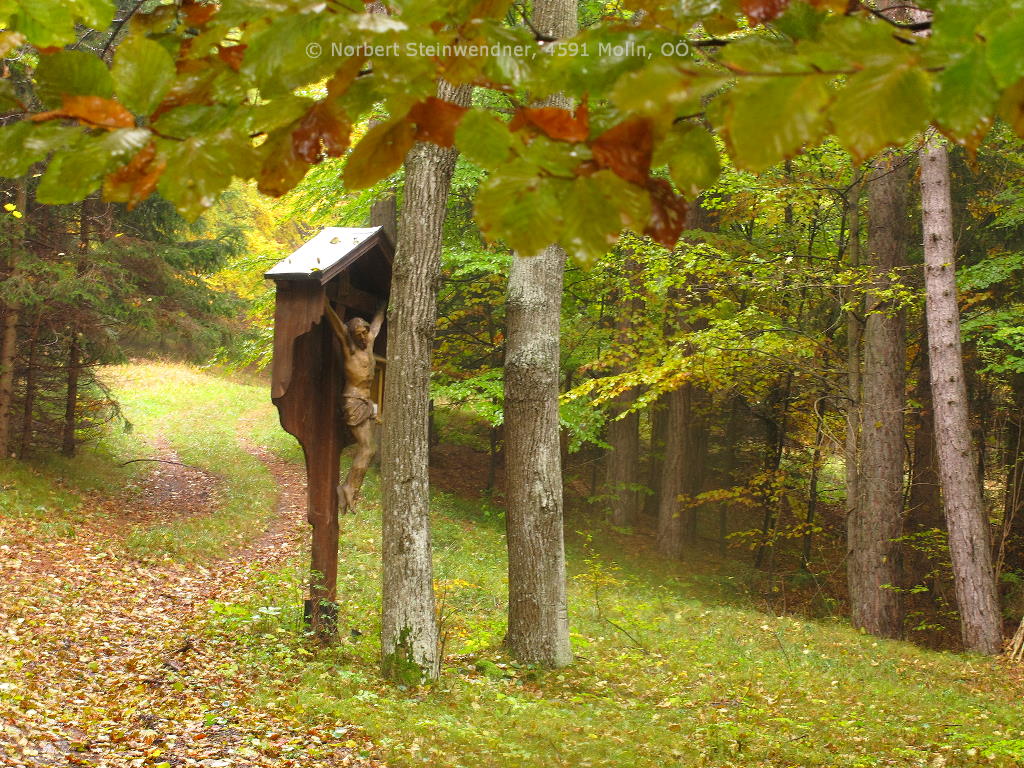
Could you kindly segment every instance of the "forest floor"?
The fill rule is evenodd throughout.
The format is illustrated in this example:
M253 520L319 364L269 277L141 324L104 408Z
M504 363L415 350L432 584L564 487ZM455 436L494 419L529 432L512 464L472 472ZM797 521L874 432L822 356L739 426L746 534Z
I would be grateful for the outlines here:
M501 652L506 593L501 510L479 497L435 492L434 546L445 655L443 678L433 687L408 689L378 680L379 520L376 483L371 475L362 509L343 521L340 621L344 638L331 650L309 646L300 611L307 542L302 471L296 444L278 428L264 390L179 366L148 364L114 368L108 375L135 430L112 433L74 461L0 464L0 765L23 767L76 765L143 768L372 765L507 766L918 766L1024 766L1024 682L1018 669L996 660L933 651L859 635L840 620L812 620L757 611L742 567L705 558L682 564L658 560L643 537L597 525L569 533L570 603L576 664L550 672L516 665ZM441 451L442 479L462 452Z
M49 511L40 510L36 527L0 517L0 625L6 650L0 654L3 681L0 685L0 765L34 768L40 766L302 766L377 765L365 756L370 745L347 726L311 727L275 710L253 705L253 678L239 671L236 646L230 637L210 637L198 624L212 601L230 601L245 593L259 573L284 566L304 540L302 478L299 468L242 439L241 445L267 466L281 491L272 519L254 539L205 564L142 557L129 544L133 533L159 526L172 526L216 513L223 482L214 472L186 465L159 431L148 439L147 465L120 493L89 492L56 538L44 534L55 526Z

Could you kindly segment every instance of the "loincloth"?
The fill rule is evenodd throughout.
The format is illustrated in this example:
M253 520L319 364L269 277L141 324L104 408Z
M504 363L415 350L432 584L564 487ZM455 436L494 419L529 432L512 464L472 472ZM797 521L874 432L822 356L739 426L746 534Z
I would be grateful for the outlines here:
M368 398L363 396L342 394L342 408L346 424L349 426L358 426L367 421L375 417L377 412L377 404Z

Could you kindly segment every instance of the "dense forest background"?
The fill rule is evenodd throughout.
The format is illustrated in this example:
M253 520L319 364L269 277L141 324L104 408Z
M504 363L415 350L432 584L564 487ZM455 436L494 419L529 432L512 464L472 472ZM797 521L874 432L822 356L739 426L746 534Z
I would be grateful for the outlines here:
M885 310L863 304L874 273L865 259L873 211L871 168L855 166L839 146L830 143L757 176L729 168L701 195L698 213L680 245L670 250L633 235L595 264L569 267L562 302L560 385L566 487L572 514L650 532L662 554L675 558L725 557L754 565L752 586L773 608L822 616L847 612L845 439L863 406L850 398L850 367L872 313L889 312L902 320L901 341L878 363L903 378L900 433L902 530L898 532L896 580L889 586L903 607L897 634L934 647L957 646L957 609L935 466L921 275L920 215L915 146L891 156L900 183L903 261L891 270ZM58 449L67 453L116 416L116 405L92 375L94 366L153 355L263 371L271 353L273 290L261 274L323 225L367 225L371 202L401 191L400 174L356 195L338 182L344 160L328 160L280 202L269 203L242 184L194 225L187 225L157 196L130 213L97 201L54 208L33 203L33 181L7 187L4 234L8 247L4 321L16 339L7 452L24 459ZM1001 126L971 156L953 152L953 182L964 348L978 476L983 482L1006 628L1012 629L1024 609L1020 421L1024 390L1024 351L1020 334L1022 144ZM472 195L485 173L468 158L458 158L446 215L438 330L431 381L433 447L438 459L458 466L464 490L503 500L503 427L504 293L511 255L486 242L470 217ZM665 530L664 506L678 497L678 530ZM665 461L673 462L675 487L663 488Z

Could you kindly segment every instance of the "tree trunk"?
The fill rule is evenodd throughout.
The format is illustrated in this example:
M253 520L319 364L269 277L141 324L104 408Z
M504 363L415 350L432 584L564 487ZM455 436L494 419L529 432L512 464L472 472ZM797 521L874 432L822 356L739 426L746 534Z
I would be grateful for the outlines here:
M605 481L606 493L610 499L611 517L612 523L617 526L631 526L635 524L639 513L640 495L637 490L640 480L640 457L639 412L630 410L636 399L636 391L629 390L617 396L612 403L607 438L610 448L606 456ZM616 318L617 344L620 357L627 357L635 342L633 327L634 316L642 309L642 302L633 287L626 289L635 296L629 301L616 302L623 307ZM640 274L640 266L630 253L626 257L623 267L627 283L634 285ZM619 373L623 365L617 365Z
M645 515L656 518L661 496L661 479L663 468L664 449L666 437L667 411L664 399L660 398L648 409L648 416L650 427L650 439L647 454L647 485L651 492L647 494L642 507Z
M818 500L818 488L823 440L824 436L824 424L826 404L827 400L823 397L817 402L815 436L811 462L811 472L809 482L808 502L805 521L806 529L803 536L801 556L801 568L806 571L809 567L813 538L813 526L815 525Z
M410 684L438 677L440 666L438 629L436 620L429 519L429 382L439 280L442 230L456 151L427 143L417 143L406 157L404 195L390 301L388 363L384 397L387 411L383 419L382 454L383 562L382 671L387 676ZM442 82L438 89L439 96L455 103L468 104L471 89L467 86L455 89Z
M535 256L514 256L508 284L505 372L506 523L509 564L509 619L505 644L517 661L561 667L572 662L568 625L567 592L562 519L563 501L558 408L561 302L566 254L560 246L550 245ZM573 35L577 29L577 6L573 0L537 0L533 7L532 27L543 36L556 39ZM570 107L570 102L557 95L547 100L547 106Z
M885 293L899 286L890 273L904 264L907 241L907 198L910 167L904 158L890 156L880 161L867 185L869 197L869 262L873 269L872 284L866 299L868 314L864 331L863 409L858 505L848 515L848 575L852 624L878 636L897 637L902 633L901 603L896 589L900 575L900 546L897 540L902 530L904 467L903 409L905 404L904 381L905 373L904 314Z
M77 420L77 406L79 386L80 362L80 354L77 330L72 326L68 350L64 424L62 438L62 454L67 457L72 457L75 453L75 435Z
M679 497L686 492L687 449L691 443L686 437L690 420L692 387L688 383L664 396L667 402L666 437L660 486L660 497L658 511L658 547L660 552L667 557L678 559L682 556L685 532L684 519Z
M28 455L31 444L33 431L35 399L37 391L36 372L36 353L40 319L38 313L28 341L28 349L26 357L24 399L22 405L22 422L18 458L23 459Z
M505 366L505 424L507 523L509 558L509 623L506 644L519 661L563 667L573 660L569 644L562 518L562 496L558 406L560 307L565 253L559 246L550 246L534 257L515 257L510 275L507 310L508 333Z
M14 386L14 378L17 348L17 329L20 316L20 306L11 300L4 308L3 323L0 333L0 459L10 456L11 426ZM22 214L22 219L9 248L6 279L10 280L16 276L18 268L18 250L24 246L23 239L20 243L17 238L24 235L27 209L27 181L21 178L17 183L15 194L16 210Z
M708 439L707 427L699 406L707 400L705 391L695 387L690 391L688 422L685 434L687 462L684 470L683 485L684 493L692 499L703 490L704 470L707 461ZM686 542L695 546L698 539L698 506L691 504L684 517Z
M955 277L955 245L953 233L948 156L944 143L933 133L921 153L921 188L924 243L926 310L935 432L939 471L964 646L969 650L989 654L999 653L1002 646L1001 618L995 592L989 534L976 468L968 416Z
M81 360L77 326L73 322L68 330L70 337L67 361L67 379L64 423L62 439L62 455L69 457L73 456L75 452L75 433L77 425L77 409ZM89 220L90 212L89 197L82 201L80 209L79 262L75 270L80 273L88 254L90 239Z
M846 314L847 342L847 389L846 432L844 449L846 512L848 519L853 516L860 503L860 439L862 427L862 380L861 357L863 299L857 301L858 309L849 309ZM848 200L849 235L848 244L848 265L854 268L861 266L860 223L860 201L862 185L858 180L850 190ZM856 295L853 289L847 293L847 301L851 303Z
M905 524L904 528L908 536L936 529L945 530L940 493L935 446L934 417L929 376L928 338L926 329L922 336L919 364L918 380L914 392L914 400L921 405L911 419L913 427L912 462ZM921 584L933 567L928 555L913 546L905 546L903 587L910 588Z

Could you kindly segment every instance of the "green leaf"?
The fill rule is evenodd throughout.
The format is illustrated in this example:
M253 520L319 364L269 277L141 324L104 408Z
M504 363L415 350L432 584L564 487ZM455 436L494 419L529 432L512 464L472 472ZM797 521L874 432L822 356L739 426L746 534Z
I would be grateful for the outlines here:
M809 72L809 67L807 63L795 55L795 48L789 40L770 40L760 36L750 36L725 47L720 60L735 72L758 73L794 73Z
M326 14L291 14L281 14L264 30L253 36L247 49L241 71L244 76L253 80L265 99L289 94L297 88L322 79L345 62L332 54L332 43L347 43L342 24L348 15L339 15L338 19L328 19ZM309 48L315 44L321 48Z
M76 42L78 36L75 27L76 21L87 27L97 30L105 30L113 20L114 6L110 0L17 0L17 2L6 2L5 7L13 6L18 9L12 16L7 28L21 32L32 44L42 48L62 46Z
M288 94L269 103L257 105L251 109L246 117L246 124L250 133L268 133L288 125L303 117L316 102L312 99L292 94Z
M163 99L175 77L175 64L169 53L160 44L134 34L120 44L115 52L112 72L115 92L122 103L133 112L140 115L148 115L153 112Z
M102 60L93 54L75 50L67 50L48 55L42 56L35 72L36 94L46 108L57 108L61 106L63 95L94 95L109 99L113 94L113 80L108 69Z
M456 142L459 149L470 161L485 169L493 169L508 160L512 144L512 136L505 123L482 109L472 109L464 115L456 131Z
M619 233L625 228L642 230L650 213L650 198L644 190L628 182L609 170L602 170L590 176L579 177L571 184L563 203L565 212L564 231L560 239L561 244L580 262L589 264L606 253L615 242Z
M592 155L590 148L584 145L552 140L544 136L537 136L528 144L519 148L520 156L532 165L551 174L562 176L571 176L580 164L591 159Z
M105 30L113 21L115 9L114 3L109 0L72 0L67 4L72 7L75 15L83 25L96 30Z
M12 18L10 28L23 33L30 42L39 47L58 47L74 42L75 38L73 6L61 0L18 0L19 11Z
M680 192L689 197L696 197L700 191L712 185L720 175L721 170L719 150L712 135L701 126L691 123L681 123L673 128L656 150L654 162L655 166L668 165L671 178Z
M831 96L826 75L815 75L749 79L743 80L728 95L728 106L725 112L726 137L737 165L755 172L761 171L795 154L805 145L818 143L824 132L823 112Z
M1021 43L1024 38L1024 15L1018 13L1001 15L988 40L988 63L996 83L1002 88L1008 87L1024 76L1024 47Z
M533 256L549 245L559 241L563 224L559 196L569 182L538 176L536 167L522 160L516 160L503 167L480 186L475 201L476 219L490 240L502 239L521 256Z
M193 104L188 104L165 111L153 124L153 128L162 136L174 138L186 138L197 133L217 131L227 126L233 117L232 111L225 107L216 105L212 106Z
M39 125L24 121L0 126L0 176L11 178L23 176L33 164L46 158L50 152L65 146L82 134L82 128L49 123Z
M190 220L195 220L203 211L214 203L217 197L230 183L233 176L247 178L259 171L260 164L258 155L251 145L247 136L234 128L226 128L214 133L191 137L179 142L159 140L158 148L164 156L169 170L161 176L158 188L160 194L174 203L181 214Z
M867 19L855 16L833 15L823 21L815 39L798 41L797 49L808 64L822 71L844 71L870 69L895 68L905 64L916 55L912 49L898 40L889 24L877 19Z
M984 49L974 44L963 57L938 74L934 96L935 118L941 128L965 143L975 147L991 125L994 106L999 96L999 91L987 67Z
M872 156L887 146L906 142L926 127L930 117L929 90L928 76L920 70L905 65L905 67L866 70L851 76L835 101L829 113L834 131L842 144L860 161Z
M83 136L75 145L55 154L40 182L35 195L39 202L56 205L67 204L81 200L99 187L105 175L130 159L149 142L151 135L147 129L126 128L112 131L96 136Z
M731 76L718 70L714 71L690 67L688 71L683 71L671 60L659 59L640 70L626 73L616 82L611 94L612 103L625 112L646 114L656 118L674 115L680 108L690 111L701 111L702 99L731 80Z

